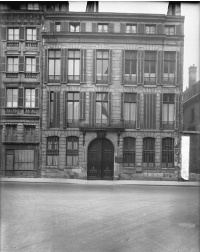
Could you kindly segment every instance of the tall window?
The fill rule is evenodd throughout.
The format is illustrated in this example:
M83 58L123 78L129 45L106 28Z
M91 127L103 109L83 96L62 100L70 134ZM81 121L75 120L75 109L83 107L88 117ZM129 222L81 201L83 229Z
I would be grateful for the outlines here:
M124 118L126 126L135 128L136 124L136 110L137 94L135 93L124 93Z
M36 41L36 28L27 28L26 31L26 40L31 41Z
M70 23L70 32L80 32L80 23Z
M69 124L72 123L72 124L77 123L78 123L80 115L80 109L79 102L80 96L79 98L80 94L78 93L67 93L68 98L67 101L67 116L68 120L67 120Z
M123 166L129 166L127 167L135 166L135 138L129 137L125 138L124 137L123 144Z
M27 141L34 141L35 139L35 126L33 125L25 125L24 128L24 140Z
M169 167L174 167L174 139L172 138L163 138L162 141L162 167L168 168L167 167L171 168Z
M9 141L13 141L17 140L17 125L6 125L6 139L7 141L11 140Z
M108 93L97 93L96 96L96 123L103 124L105 123L106 125L108 122L109 117L108 106Z
M50 136L52 137L47 137L47 165L50 166L57 166L59 163L59 137L55 136Z
M136 33L137 29L137 26L136 25L128 24L126 26L126 33Z
M25 107L28 108L34 108L35 106L35 89L25 89Z
M137 52L135 51L125 51L125 82L128 83L136 83L136 78L137 62Z
M36 58L31 57L27 57L26 60L26 72L32 73L36 72Z
M102 83L107 83L108 81L108 67L109 57L109 53L106 49L106 51L101 50L103 51L97 51L97 82Z
M61 30L61 22L55 22L55 30L56 32L60 32Z
M15 73L19 71L19 64L18 57L8 57L7 60L7 71L10 73L16 72Z
M108 24L98 24L98 32L108 32Z
M68 55L68 81L71 82L76 83L76 82L78 83L80 79L80 50L69 50Z
M7 107L18 107L18 89L7 89L7 98L6 96L7 103Z
M61 51L57 50L50 50L49 53L49 81L60 81L61 64Z
M156 32L156 26L154 25L146 25L145 28L146 34L155 34Z
M175 26L168 25L170 26L165 26L165 34L168 35L175 35Z
M163 94L163 101L162 112L162 116L163 128L166 129L172 129L174 128L174 124L175 108L175 95L173 94Z
M145 54L145 61L144 78L145 84L155 84L156 82L156 52L148 51L146 51Z
M77 166L78 164L78 149L79 141L78 137L72 136L66 138L66 165L69 166Z
M174 84L175 82L175 64L176 66L175 52L165 52L164 55L164 83L167 84Z
M19 40L19 28L8 28L8 40L10 41L14 41Z
M144 138L143 141L143 165L147 167L153 167L155 164L155 139L153 138L147 137L149 138Z

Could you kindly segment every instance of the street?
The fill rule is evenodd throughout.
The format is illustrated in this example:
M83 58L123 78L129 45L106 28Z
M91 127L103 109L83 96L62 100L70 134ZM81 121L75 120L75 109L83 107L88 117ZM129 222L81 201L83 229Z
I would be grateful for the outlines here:
M199 187L171 186L114 185L92 185L37 183L1 182L1 252L8 252L93 252L200 252L199 235L199 212L200 208L199 199Z

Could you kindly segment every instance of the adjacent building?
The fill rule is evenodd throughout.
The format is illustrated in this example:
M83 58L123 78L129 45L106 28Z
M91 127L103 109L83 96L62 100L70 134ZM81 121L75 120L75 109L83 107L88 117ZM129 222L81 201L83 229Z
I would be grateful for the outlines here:
M18 164L15 157L25 147L26 151L31 150L37 153L39 147L39 157L35 154L34 159L34 169L38 176L103 180L122 179L147 179L174 180L178 179L178 172L180 163L179 154L175 153L175 146L180 148L180 128L182 124L181 106L184 35L184 17L180 15L180 4L169 4L168 15L124 13L98 13L98 3L88 4L85 12L69 12L69 7L67 2L58 3L52 2L48 4L44 4L31 14L26 10L24 15L17 15L24 20L19 22L18 26L24 26L24 36L29 28L36 29L38 36L35 41L38 47L27 51L25 36L23 41L18 37L20 48L11 47L12 57L18 57L17 66L17 79L7 79L8 69L5 65L9 63L8 44L8 37L4 37L2 55L5 60L2 69L3 75L2 79L3 97L12 97L10 103L5 100L2 107L3 154L5 158L2 169L6 174L10 173L10 162L15 172ZM28 108L37 112L33 115L26 115L26 99L19 98L26 94L26 89L35 89L35 108ZM26 80L26 72L21 64L27 67L29 54L34 58L39 71L35 70L36 78ZM24 143L22 137L26 124L35 128L35 135L39 137L36 143ZM7 125L17 125L17 131L14 135L18 137L18 141L12 142L6 140ZM4 14L4 28L7 32L14 24L6 23L9 17ZM26 17L35 17L38 22L27 23ZM10 94L8 89L18 89L19 96L14 93ZM18 54L13 54L14 48Z

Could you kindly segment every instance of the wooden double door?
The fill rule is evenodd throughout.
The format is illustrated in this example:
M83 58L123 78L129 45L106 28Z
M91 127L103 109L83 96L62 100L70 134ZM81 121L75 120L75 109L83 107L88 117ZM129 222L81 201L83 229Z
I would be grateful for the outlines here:
M98 138L100 139L96 139L89 145L88 152L88 165L87 176L88 180L111 180L113 179L114 169L114 150L112 144L108 139L104 138Z

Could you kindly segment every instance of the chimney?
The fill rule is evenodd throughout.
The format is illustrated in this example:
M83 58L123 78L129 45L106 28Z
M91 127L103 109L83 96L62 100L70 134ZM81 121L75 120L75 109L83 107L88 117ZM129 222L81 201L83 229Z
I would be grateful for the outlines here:
M98 9L99 6L99 2L97 1L87 1L86 12L98 12L99 8Z
M181 15L181 2L172 2L170 1L168 5L168 10L167 15L178 16L176 15Z
M190 66L189 69L189 87L191 87L195 82L196 84L196 80L197 68L194 64L193 66Z

